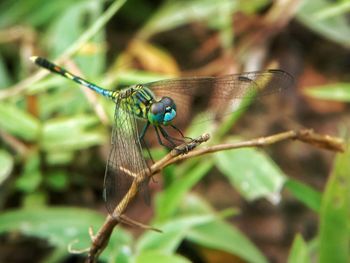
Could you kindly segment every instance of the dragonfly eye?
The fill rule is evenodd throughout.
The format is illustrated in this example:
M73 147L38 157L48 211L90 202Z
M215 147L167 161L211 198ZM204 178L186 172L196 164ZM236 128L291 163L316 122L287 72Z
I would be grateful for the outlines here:
M174 102L171 98L167 97L163 97L160 101L156 102L151 105L150 110L148 114L148 119L150 123L154 124L159 125L159 124L166 125L170 124L173 119L175 118L176 114L176 106Z
M165 106L165 112L162 123L164 125L168 125L176 116L176 105L173 100L169 97L161 97L163 98L159 101Z
M162 103L163 103L166 108L169 107L176 109L175 103L174 103L173 99L172 99L169 97L161 97L163 98L159 101Z
M161 102L157 102L153 103L150 109L151 113L154 115L164 114L166 106L165 108L165 105Z

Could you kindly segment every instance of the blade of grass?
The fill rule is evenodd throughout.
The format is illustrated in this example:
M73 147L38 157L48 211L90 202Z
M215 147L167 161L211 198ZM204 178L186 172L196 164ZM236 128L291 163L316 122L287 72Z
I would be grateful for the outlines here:
M327 184L322 200L320 218L320 243L319 250L320 256L319 261L320 263L337 262L349 262L350 256L350 237L349 233L350 217L350 191L349 193L350 185L350 153L349 148L346 153L338 155L335 161L335 166Z
M83 33L79 39L78 39L68 48L62 54L55 62L60 63L68 58L74 54L90 39L100 30L103 28L103 27L124 4L127 0L120 0L114 2L101 16L91 27ZM50 74L46 71L39 71L37 73L9 88L0 92L0 100L20 94L24 92L34 83L38 81L48 74Z

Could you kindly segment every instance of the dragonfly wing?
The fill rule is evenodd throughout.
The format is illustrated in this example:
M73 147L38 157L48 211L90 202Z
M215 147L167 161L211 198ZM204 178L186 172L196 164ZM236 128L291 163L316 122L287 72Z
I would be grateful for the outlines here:
M157 97L168 96L174 100L177 106L179 115L185 114L189 111L189 107L194 104L198 103L207 108L211 107L212 111L223 114L240 109L240 105L245 105L244 100L250 100L255 97L260 97L290 88L293 84L293 77L285 71L279 70L268 70L266 71L259 71L242 73L216 77L196 77L165 80L148 83L143 85L153 91Z
M106 168L104 184L104 196L108 212L112 215L116 207L119 203L126 195L135 177L141 176L145 176L148 168L147 164L143 156L135 116L131 113L123 109L122 101L118 100L116 104L114 125L112 133L111 149ZM146 200L149 200L148 181L146 181L139 190L145 196Z

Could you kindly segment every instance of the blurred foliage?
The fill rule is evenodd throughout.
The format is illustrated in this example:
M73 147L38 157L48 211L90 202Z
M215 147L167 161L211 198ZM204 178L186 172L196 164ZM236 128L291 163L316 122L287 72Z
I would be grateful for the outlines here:
M104 216L91 208L66 207L65 199L78 189L87 188L97 189L101 192L104 159L99 150L109 142L109 133L113 117L113 103L78 88L76 84L56 76L51 76L18 88L18 82L31 77L37 69L27 60L30 55L44 54L49 58L57 58L69 50L74 50L74 61L70 60L70 66L82 76L107 88L111 88L162 79L179 74L180 68L170 51L151 42L152 37L187 25L200 24L202 29L218 32L220 45L226 51L234 46L235 29L232 22L232 14L256 15L272 2L265 0L244 1L218 0L162 1L158 7L148 1L137 0L129 1L119 10L116 6L123 5L125 1L80 0L75 2L64 0L54 2L38 0L21 1L3 0L0 4L0 127L1 136L0 163L0 186L7 191L0 192L0 234L13 232L48 240L54 249L44 261L49 262L62 262L68 255L67 246L71 243L74 249L85 249L90 243L88 229L91 225L96 230L101 226ZM234 188L248 201L263 197L276 204L280 201L281 191L285 188L298 200L317 213L321 221L319 235L313 240L307 241L298 233L292 245L288 262L310 262L315 250L320 262L331 262L336 257L340 263L349 261L349 184L350 180L349 151L337 156L333 170L324 193L318 191L300 181L288 178L263 150L243 149L223 152L200 159L195 159L167 168L163 173L166 188L155 196L153 223L155 227L162 229L163 233L145 232L135 239L129 232L119 228L114 233L106 251L101 255L102 259L111 262L190 262L185 257L177 254L177 249L185 239L197 245L233 254L248 262L268 262L267 258L237 227L226 220L227 216L235 216L238 212L233 210L216 211L201 197L191 193L191 189L203 179L213 168L217 168ZM349 9L349 1L309 0L302 3L295 18L316 33L344 46L349 46L350 28L345 16ZM133 38L119 54L107 53L112 37L107 38L107 23L113 15L122 18L138 28ZM349 102L349 83L337 83L309 89L306 94L315 98ZM235 113L225 122L215 129L212 141L235 140L227 133L243 112ZM189 125L188 130L189 136L213 129L216 123L208 123L202 125ZM57 194L63 200L58 208L51 199ZM124 28L113 20L109 26L123 32ZM152 148L153 155L157 158L165 152ZM135 59L144 69L135 69L131 65ZM91 172L101 186L92 185ZM82 47L75 50L78 40L84 39ZM19 204L9 202L15 195ZM13 96L8 96L14 89L19 91ZM7 211L8 207L16 208Z
M303 202L306 206L315 211L318 212L320 211L321 201L321 193L304 184L299 182L289 178L285 184L286 189L287 189L293 193L293 195L299 199L299 201Z
M347 262L349 258L349 254L350 250L349 245L349 230L350 200L349 196L350 182L350 152L348 146L347 153L337 156L335 161L335 165L322 198L320 217L320 226L319 243L320 253L319 260L321 263L330 261L341 262Z
M9 153L4 150L1 150L0 153L0 165L1 169L0 174L0 186L10 175L13 168L14 162L13 158Z
M84 249L89 246L91 241L87 231L90 226L96 229L104 222L104 216L91 210L82 209L75 207L62 207L58 208L50 207L35 208L31 207L27 209L14 210L2 213L0 217L0 232L8 231L17 232L26 235L34 236L48 240L49 244L53 246L56 251L52 253L56 261L60 261L67 257L67 248L70 244L74 250ZM130 244L131 240L131 236L121 229L118 233L114 234L110 242L110 247L107 251L106 255L101 258L106 259L108 254L116 253L112 250L121 250L123 246Z
M326 100L332 100L337 101L350 102L350 83L334 83L336 84L331 84L325 85L318 87L311 87L305 90L306 95L307 95L314 98Z
M294 240L293 245L291 249L290 255L288 261L288 263L307 263L311 262L310 257L307 255L309 254L306 242L305 242L300 234L297 234Z
M335 1L319 0L310 0L306 1L303 1L301 6L299 10L297 18L303 23L311 29L316 32L331 40L341 44L345 46L350 47L350 29L347 16L349 12L350 8L350 4L348 0Z

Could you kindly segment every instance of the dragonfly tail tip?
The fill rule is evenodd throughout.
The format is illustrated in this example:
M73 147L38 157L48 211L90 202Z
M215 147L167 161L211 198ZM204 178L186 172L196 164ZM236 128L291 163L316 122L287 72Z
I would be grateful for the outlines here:
M35 63L38 57L39 56L32 56L31 55L30 60Z

